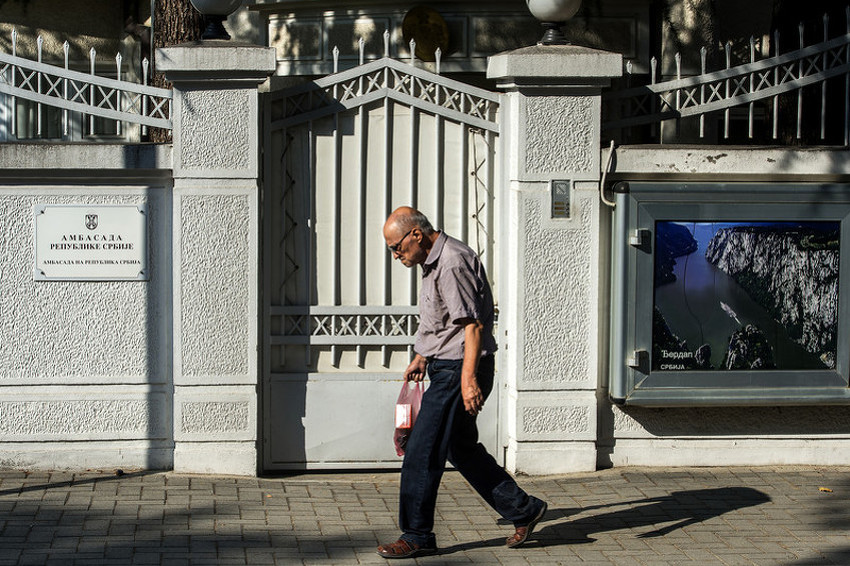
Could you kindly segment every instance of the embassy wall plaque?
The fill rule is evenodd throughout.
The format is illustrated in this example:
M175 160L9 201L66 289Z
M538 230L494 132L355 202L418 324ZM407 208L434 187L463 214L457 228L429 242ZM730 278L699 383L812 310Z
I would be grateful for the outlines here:
M35 280L83 280L92 281L149 280L147 244L147 211L145 205L54 205L36 204L34 210Z

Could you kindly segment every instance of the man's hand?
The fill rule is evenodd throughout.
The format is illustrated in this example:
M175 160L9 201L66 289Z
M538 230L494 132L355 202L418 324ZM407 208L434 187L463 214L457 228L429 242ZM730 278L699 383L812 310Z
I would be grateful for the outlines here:
M416 354L413 360L404 372L404 377L405 381L414 381L419 382L424 380L426 373L427 361L423 356Z
M484 397L478 385L476 375L467 376L462 374L461 385L461 391L465 409L470 414L475 416L482 410L484 402Z
M472 319L458 321L463 324L465 336L464 345L464 356L461 377L461 393L466 411L473 416L477 415L483 407L484 401L484 396L477 382L477 371L481 348L483 325L480 321Z

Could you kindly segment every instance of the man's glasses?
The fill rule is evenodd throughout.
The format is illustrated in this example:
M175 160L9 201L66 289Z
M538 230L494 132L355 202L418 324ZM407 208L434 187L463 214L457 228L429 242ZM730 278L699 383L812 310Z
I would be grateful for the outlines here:
M394 254L398 252L401 245L404 240L415 228L413 228L404 234L400 240L396 243L392 245L387 246L389 251Z

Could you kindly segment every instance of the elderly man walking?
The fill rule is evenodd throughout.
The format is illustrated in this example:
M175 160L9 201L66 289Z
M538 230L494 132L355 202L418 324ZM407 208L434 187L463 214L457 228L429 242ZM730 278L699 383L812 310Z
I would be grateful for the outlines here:
M506 539L506 545L513 548L523 544L546 512L546 503L525 493L479 442L476 419L493 387L495 340L493 336L494 309L492 295L484 268L474 251L461 242L434 228L422 213L410 207L400 207L392 213L383 227L383 235L391 253L407 267L422 266L422 280L419 300L420 322L414 348L416 355L404 373L405 380L421 381L428 374L430 384L424 395L421 408L407 444L402 469L400 492L399 521L403 532L399 540L378 547L377 553L386 558L407 558L437 553L437 547L433 529L437 492L447 459L454 466L490 506L515 526L515 533Z

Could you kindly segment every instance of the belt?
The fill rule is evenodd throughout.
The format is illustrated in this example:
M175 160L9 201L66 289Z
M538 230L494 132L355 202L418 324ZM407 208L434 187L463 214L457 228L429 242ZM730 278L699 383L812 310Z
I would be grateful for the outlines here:
M456 362L463 361L463 359L450 359L438 358L433 356L427 357L425 357L427 363L431 363L437 361L452 362ZM495 357L493 353L488 353L483 355L478 359L482 360Z

